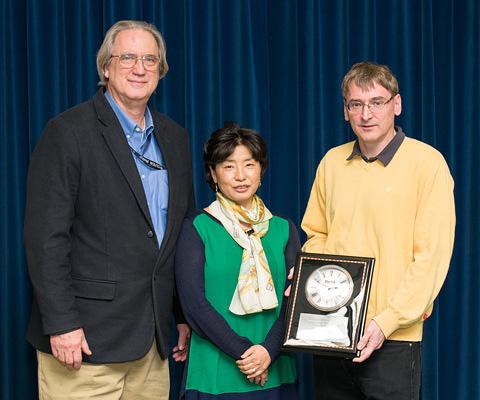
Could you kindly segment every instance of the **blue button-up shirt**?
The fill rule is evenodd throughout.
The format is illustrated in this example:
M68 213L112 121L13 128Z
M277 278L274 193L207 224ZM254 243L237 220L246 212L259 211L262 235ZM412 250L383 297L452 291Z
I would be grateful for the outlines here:
M132 152L143 186L150 214L159 246L162 241L164 236L167 221L168 199L169 190L168 187L168 174L166 169L162 170L158 170L148 166L136 155ZM163 156L154 134L153 133L154 129L152 117L150 111L147 106L145 113L145 129L143 129L134 122L120 107L111 96L107 90L105 96L116 115L121 125L130 147L140 154L153 161L165 166Z

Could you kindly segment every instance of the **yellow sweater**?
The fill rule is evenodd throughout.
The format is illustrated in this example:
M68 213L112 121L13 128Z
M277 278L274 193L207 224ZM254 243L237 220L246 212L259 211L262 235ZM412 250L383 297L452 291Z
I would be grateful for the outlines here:
M440 153L426 144L410 138L405 139L386 168L379 160L368 164L359 157L346 161L353 149L353 142L331 149L320 162L302 223L302 227L308 236L303 251L331 254L374 257L376 261L367 315L367 324L373 318L388 339L397 340L419 341L422 337L423 320L431 314L433 302L442 286L448 270L454 242L455 216L453 192L453 181L446 162Z

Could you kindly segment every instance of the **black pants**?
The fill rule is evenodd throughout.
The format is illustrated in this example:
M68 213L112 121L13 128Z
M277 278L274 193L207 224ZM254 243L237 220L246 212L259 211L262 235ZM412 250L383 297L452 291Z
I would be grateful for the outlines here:
M421 369L421 342L384 341L383 347L373 353L369 359L359 364L353 363L349 360L328 358L316 356L314 359L316 400L419 400Z

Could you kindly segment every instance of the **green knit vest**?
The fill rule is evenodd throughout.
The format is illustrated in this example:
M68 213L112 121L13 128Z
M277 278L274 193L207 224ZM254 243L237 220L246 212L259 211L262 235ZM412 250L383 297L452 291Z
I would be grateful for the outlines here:
M253 344L261 344L278 316L283 297L286 270L284 253L289 237L289 226L287 220L274 216L270 221L268 233L261 239L272 275L279 304L276 309L253 314L238 316L228 310L237 282L242 253L242 248L236 243L222 226L206 214L199 214L193 223L205 246L205 297L237 334L248 338ZM249 382L244 374L240 372L234 360L211 343L192 332L189 355L186 390L197 390L204 393L215 394L256 391L276 387L284 383L293 383L297 379L293 357L282 353L269 368L269 376L267 384L263 388Z

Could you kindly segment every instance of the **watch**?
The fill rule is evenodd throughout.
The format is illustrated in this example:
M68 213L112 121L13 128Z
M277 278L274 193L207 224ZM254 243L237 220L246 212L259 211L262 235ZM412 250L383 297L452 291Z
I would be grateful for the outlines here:
M351 276L345 268L337 265L327 264L314 270L307 279L305 286L305 294L308 301L312 306L322 311L334 311L342 307L348 303L353 294L354 284Z

